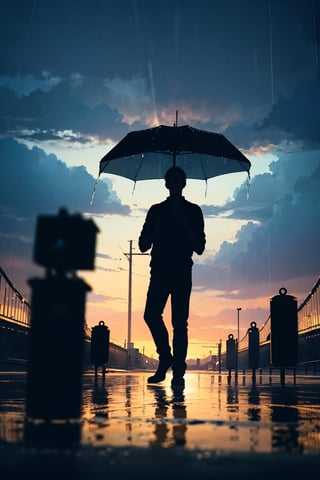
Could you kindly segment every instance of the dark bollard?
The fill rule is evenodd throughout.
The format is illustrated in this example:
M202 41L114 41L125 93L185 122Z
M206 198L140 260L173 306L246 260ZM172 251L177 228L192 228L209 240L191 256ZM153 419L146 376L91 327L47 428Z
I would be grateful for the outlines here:
M226 343L226 367L229 372L229 379L231 379L231 370L236 368L236 343L233 337L233 334L229 334Z
M279 295L273 297L270 302L271 336L271 362L272 366L280 367L281 375L281 383L285 384L285 367L293 367L297 365L298 361L298 326L297 303L297 299L291 295L287 295L287 290L284 288L280 288Z
M259 368L259 359L260 361L259 354L260 350L259 345L259 331L256 326L256 322L251 322L250 327L248 330L248 367L252 369L252 378L253 382L256 382L256 369Z
M103 367L102 368L102 373L105 377L105 366L109 359L109 349L110 333L109 328L105 325L104 321L100 320L98 325L92 328L91 341L91 362L95 367L95 376L97 376L99 366Z
M43 216L38 218L34 254L34 261L47 268L46 278L36 278L28 281L32 289L31 312L31 331L29 349L26 408L27 420L40 419L45 421L79 419L81 412L82 380L86 293L92 289L81 279L75 275L74 269L93 269L95 240L97 229L91 220L85 220L79 215L68 215L65 209L61 209L58 216ZM44 429L40 432L35 426L31 435L34 439L38 430L40 438ZM70 437L74 436L73 430Z
M31 335L29 356L26 415L33 418L48 419L61 419L78 418L80 414L81 392L81 381L83 360L85 294L91 288L80 279L73 279L52 277L47 279L33 279L29 281L32 291Z

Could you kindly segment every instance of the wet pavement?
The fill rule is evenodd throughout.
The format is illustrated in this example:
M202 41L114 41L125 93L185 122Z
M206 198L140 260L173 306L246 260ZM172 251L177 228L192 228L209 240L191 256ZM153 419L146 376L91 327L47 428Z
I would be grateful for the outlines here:
M179 478L190 479L199 477L228 479L278 478L308 474L312 478L318 478L320 462L320 377L286 374L285 385L281 384L279 375L266 372L253 382L250 372L245 375L239 373L238 380L221 373L188 371L185 377L186 384L184 389L173 390L170 385L171 374L160 384L151 386L146 383L150 372L133 371L127 372L107 371L104 378L100 372L96 379L93 371L83 372L82 413L80 420L45 422L31 422L25 418L26 398L26 372L2 372L0 374L0 479L8 480L29 476L33 478L83 480L123 478Z

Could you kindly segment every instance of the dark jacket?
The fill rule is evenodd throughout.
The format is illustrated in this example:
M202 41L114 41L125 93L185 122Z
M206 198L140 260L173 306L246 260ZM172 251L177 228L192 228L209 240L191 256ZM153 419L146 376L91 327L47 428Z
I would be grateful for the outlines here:
M193 263L192 259L193 251L200 255L203 253L205 246L204 220L201 208L197 205L186 200L182 196L178 199L172 199L169 197L163 202L153 205L149 210L139 238L139 247L141 252L145 252L152 247L150 265L152 269L167 269L168 267L181 268L190 268Z

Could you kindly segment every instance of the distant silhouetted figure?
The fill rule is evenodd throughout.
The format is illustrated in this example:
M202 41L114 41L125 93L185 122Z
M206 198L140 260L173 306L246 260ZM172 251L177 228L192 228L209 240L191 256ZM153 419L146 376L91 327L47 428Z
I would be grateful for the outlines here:
M145 252L152 247L150 267L151 272L145 308L144 317L153 337L159 357L159 364L156 373L148 379L148 383L157 383L164 380L168 369L172 366L173 372L172 387L179 386L184 388L184 376L186 368L186 359L188 344L188 324L190 296L192 287L192 256L194 251L201 256L205 247L204 221L202 212L199 206L188 201L182 196L182 191L186 184L186 176L184 170L179 167L172 167L165 173L165 184L171 195L164 201L150 207L139 238L139 247L141 252ZM162 316L169 295L171 295L171 307L173 332L172 353L169 343L169 335Z

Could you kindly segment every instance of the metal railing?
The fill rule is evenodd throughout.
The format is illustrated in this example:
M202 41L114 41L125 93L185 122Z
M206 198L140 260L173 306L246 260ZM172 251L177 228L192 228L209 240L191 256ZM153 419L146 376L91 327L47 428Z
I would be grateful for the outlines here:
M18 324L26 326L30 326L31 308L29 303L20 293L15 287L7 275L0 266L0 317L8 321L13 321Z
M313 331L320 330L320 277L318 277L310 292L302 303L298 307L298 335ZM266 320L266 321L259 330L259 335L260 345L270 342L271 326L270 314ZM244 350L248 348L248 331L239 341L239 351Z
M29 303L20 293L15 287L3 269L0 266L0 319L25 326L30 328L31 311L31 307ZM298 334L300 335L309 332L320 330L320 275L308 295L298 308ZM259 330L259 336L260 346L270 342L271 327L270 314L265 322ZM239 339L239 352L248 349L248 331L243 337ZM87 326L86 333L87 340L90 340L90 330ZM224 349L221 354L226 353Z

